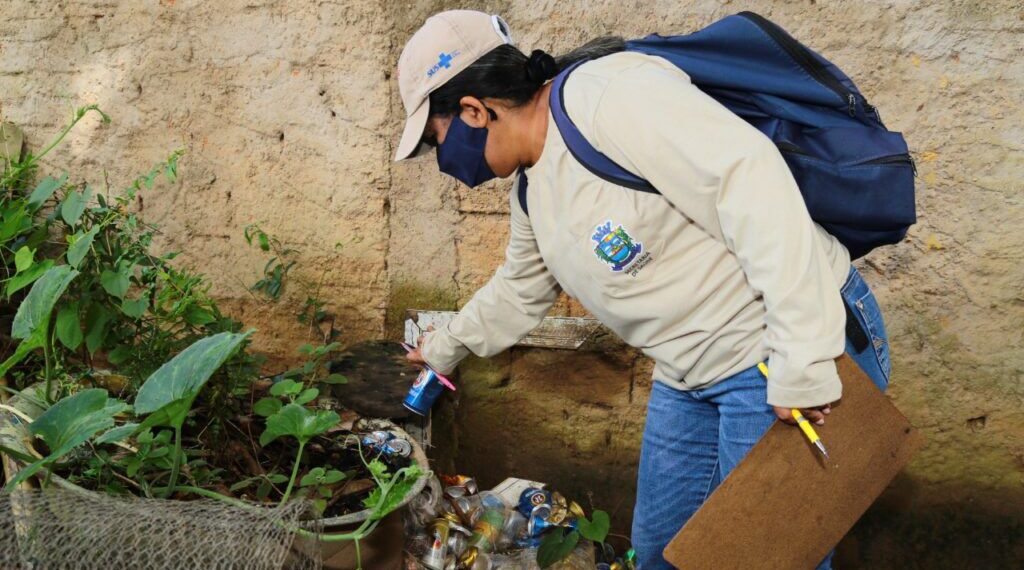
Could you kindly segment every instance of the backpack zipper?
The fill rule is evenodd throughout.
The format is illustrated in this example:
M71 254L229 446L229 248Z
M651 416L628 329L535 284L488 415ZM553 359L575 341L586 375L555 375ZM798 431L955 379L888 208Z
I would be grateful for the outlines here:
M796 145L788 142L783 141L779 141L775 143L777 147L780 151L802 156L810 156L810 154L802 149Z
M892 155L885 156L859 163L858 165L873 165L896 164L909 164L915 176L917 175L916 163L911 155L907 154ZM785 141L777 142L776 145L780 152L787 153L799 156L813 156L796 145Z
M766 33L777 43L802 67L817 81L834 92L847 103L847 110L851 117L856 117L856 96L823 67L803 46L775 24L754 12L745 11L738 14L753 23Z
M899 164L901 163L910 165L916 178L917 174L916 163L911 155L907 154L902 154L898 155L885 156L860 163L864 165L881 164Z

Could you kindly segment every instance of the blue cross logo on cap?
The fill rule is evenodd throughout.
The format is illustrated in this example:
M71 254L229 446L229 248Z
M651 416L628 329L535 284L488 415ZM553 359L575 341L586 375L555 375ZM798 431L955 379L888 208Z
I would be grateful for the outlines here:
M459 55L461 53L457 50L450 53L440 52L438 62L431 67L427 72L427 77L431 77L441 69L450 69L453 58Z

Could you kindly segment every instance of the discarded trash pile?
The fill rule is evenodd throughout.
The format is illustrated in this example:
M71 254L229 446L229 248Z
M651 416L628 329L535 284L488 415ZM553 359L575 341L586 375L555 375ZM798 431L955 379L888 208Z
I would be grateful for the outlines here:
M407 568L435 570L509 570L550 568L560 570L636 570L632 548L618 559L612 547L604 542L609 530L609 517L604 511L594 511L590 520L579 504L544 488L545 484L510 477L492 490L479 491L475 479L464 476L440 476L445 489L427 505L418 505L419 512L410 518L417 527L411 530L407 552L417 559L407 561Z

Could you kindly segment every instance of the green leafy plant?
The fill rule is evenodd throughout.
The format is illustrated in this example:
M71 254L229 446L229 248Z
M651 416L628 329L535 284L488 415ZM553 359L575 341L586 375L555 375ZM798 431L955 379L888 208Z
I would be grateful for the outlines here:
M298 261L294 258L299 252L293 249L284 247L280 241L263 230L257 222L245 227L243 234L248 244L252 245L254 240L263 252L273 252L274 256L269 259L263 269L263 277L252 286L251 290L262 293L274 300L280 298L289 272Z
M377 458L366 464L369 472L377 485L364 501L364 506L372 510L371 520L379 520L394 511L423 473L421 469L415 464L392 473L388 472L386 465Z
M181 462L181 430L187 414L199 392L215 371L225 363L251 334L220 333L213 336L199 340L159 368L140 388L135 400L135 411L140 414L149 414L141 427L166 426L172 428L175 434L175 444L172 460L172 468L164 496L169 496L176 486Z
M564 528L557 527L547 532L537 552L537 562L541 569L547 568L569 556L576 547L580 538L580 534L574 530L566 532Z
M247 351L251 332L241 333L241 324L223 315L209 294L210 285L203 275L175 266L176 253L153 254L151 246L156 229L134 214L144 192L159 182L176 183L180 150L118 190L112 190L108 181L88 183L64 172L33 183L40 161L91 111L110 121L95 105L77 109L71 121L39 155L4 152L0 181L0 282L7 302L0 306L0 317L8 318L14 306L12 342L4 346L0 371L12 379L22 395L46 410L29 424L28 453L3 449L25 465L12 485L44 472L56 473L89 488L117 494L203 496L251 507L251 503L220 494L254 488L257 503L307 497L323 512L340 484L352 475L303 457L314 437L335 444L340 418L336 412L315 408L320 385L346 382L344 376L327 373L326 362L339 347L332 318L320 296L326 269L315 287L309 287L297 319L309 325L310 342L299 349L306 362L276 377L266 397L258 368L263 361ZM356 540L356 544L402 501L423 473L415 465L390 473L380 460L367 461L359 448L359 457L376 486L365 500L371 516L357 531L318 540ZM255 225L245 228L246 241L274 254L254 289L275 301L282 295L297 253ZM242 471L224 459L242 454L251 462ZM259 450L253 437L263 422ZM123 400L109 398L110 391L118 393ZM290 468L290 477L276 471Z
M278 485L288 482L288 477L284 475L276 473L270 473L246 478L232 485L229 490L232 492L237 492L248 488L255 484L257 487L255 494L256 498L262 500L266 500L270 494L274 485Z
M172 432L164 429L155 435L151 429L143 429L135 438L136 452L127 455L118 462L118 467L122 468L128 477L138 482L145 496L152 496L148 475L152 473L169 472L173 466L173 459L172 455L173 443L171 442ZM104 443L98 439L95 443ZM129 428L135 429L130 423Z
M282 504L287 501L291 494L297 475L306 444L314 437L324 434L341 420L338 414L332 411L311 410L298 403L292 402L284 406L278 411L268 417L266 423L266 428L260 438L260 445L265 446L276 439L285 436L294 438L298 443L298 448L286 489L281 500Z
M603 545L610 529L610 517L605 511L599 510L595 510L590 520L584 517L578 518L578 531L583 538Z
M51 382L52 378L50 354L51 343L50 334L50 324L53 307L72 281L79 273L67 266L50 267L45 273L33 286L31 290L19 307L13 322L12 337L22 341L11 356L0 365L0 375L6 374L9 369L19 362L33 350L43 347L45 362L45 377L46 385L45 398L50 402L52 397Z
M25 466L7 484L8 491L46 467L53 464L97 434L114 427L114 416L128 410L129 406L125 403L109 397L105 389L87 389L61 400L49 408L28 426L31 434L42 439L49 446L50 454ZM12 449L4 452L12 453Z
M594 510L591 520L581 516L577 521L577 529L569 530L559 527L553 529L546 534L537 552L537 563L542 569L547 568L569 556L576 547L581 537L603 546L610 528L610 516L603 510Z
M348 476L344 472L334 469L327 469L323 467L315 467L300 479L298 483L303 496L312 499L314 506L320 514L326 510L328 500L334 496L333 486L345 480Z
M347 382L347 378L339 374L328 374L321 379L320 375L327 371L325 365L329 356L340 348L340 343L334 342L320 346L314 346L310 344L304 344L299 349L299 353L306 357L306 361L300 367L286 371L282 376L287 379L302 378L305 385L311 385L318 382L328 384L343 384Z
M0 278L11 305L17 306L23 290L53 267L63 264L80 273L65 293L73 300L61 306L55 329L57 342L48 347L51 370L58 376L92 368L97 354L138 383L171 356L202 337L225 331L237 332L238 324L220 314L208 294L209 286L202 276L171 266L175 252L157 256L149 251L156 228L142 222L133 211L141 192L153 189L159 180L176 183L181 149L119 190L112 190L107 181L102 189L73 179L68 173L45 177L35 186L30 182L42 157L63 140L72 128L91 112L99 113L105 123L110 119L93 105L77 109L69 123L40 155L29 153L24 160L6 160L0 183ZM230 370L239 372L228 384L254 369L255 362L240 362ZM22 350L29 355L32 351L27 345Z

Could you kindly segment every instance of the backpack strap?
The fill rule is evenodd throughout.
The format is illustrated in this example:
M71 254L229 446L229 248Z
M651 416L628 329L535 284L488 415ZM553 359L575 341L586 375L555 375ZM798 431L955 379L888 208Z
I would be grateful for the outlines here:
M527 200L528 177L525 173L523 168L520 168L518 172L518 185L517 192L519 205L525 214L529 216Z
M580 132L566 112L563 93L566 79L573 70L587 60L573 64L558 74L553 81L549 101L550 110L555 123L572 156L590 172L606 181L638 191L660 194L657 189L647 181L623 168L592 146ZM521 202L525 202L521 189Z

